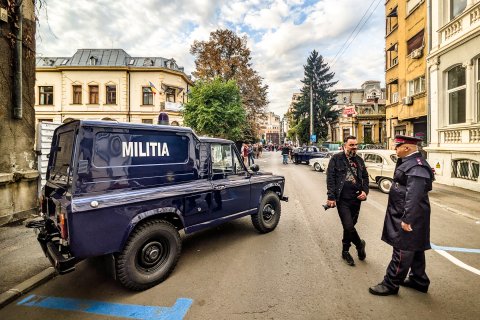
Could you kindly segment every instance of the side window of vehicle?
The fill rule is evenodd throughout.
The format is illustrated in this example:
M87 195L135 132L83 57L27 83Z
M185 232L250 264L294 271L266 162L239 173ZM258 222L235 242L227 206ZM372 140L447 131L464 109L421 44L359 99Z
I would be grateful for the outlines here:
M368 154L368 153L364 155L364 161L370 163L380 163L380 165L383 161L381 157L381 156L373 154Z
M245 168L244 168L242 160L239 157L235 152L235 151L232 147L232 155L234 166L234 173L240 175L244 175L246 172Z
M204 143L202 143L198 145L199 159L199 177L202 178L207 178L208 176L209 165L208 160L209 162L208 153L208 145Z
M212 168L213 174L223 174L225 175L234 173L234 169L232 155L232 149L231 145L225 144L212 144L211 146Z

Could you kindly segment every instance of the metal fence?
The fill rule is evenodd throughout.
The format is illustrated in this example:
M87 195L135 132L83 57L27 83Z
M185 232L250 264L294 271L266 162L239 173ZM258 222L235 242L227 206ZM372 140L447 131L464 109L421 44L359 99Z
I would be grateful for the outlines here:
M458 159L452 161L452 177L459 178L469 180L477 181L479 177L479 173L480 163L476 161L467 159Z

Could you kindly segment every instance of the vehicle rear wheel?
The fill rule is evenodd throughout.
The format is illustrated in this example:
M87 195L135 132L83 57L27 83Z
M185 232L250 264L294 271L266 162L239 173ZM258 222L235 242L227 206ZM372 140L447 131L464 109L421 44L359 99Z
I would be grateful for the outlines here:
M314 170L318 172L321 172L322 171L320 163L316 162L314 165Z
M381 192L386 193L388 194L393 183L391 179L387 178L382 178L378 181L378 185Z
M281 206L279 196L275 193L269 190L263 197L261 201L260 205L258 209L258 213L251 215L252 222L255 228L261 233L267 233L273 231L279 223L281 212Z
M124 286L130 289L139 291L148 289L165 280L174 269L181 253L181 238L176 228L168 222L161 220L153 220L145 223L136 228L130 236L122 252L117 256L116 263L116 269L117 277Z

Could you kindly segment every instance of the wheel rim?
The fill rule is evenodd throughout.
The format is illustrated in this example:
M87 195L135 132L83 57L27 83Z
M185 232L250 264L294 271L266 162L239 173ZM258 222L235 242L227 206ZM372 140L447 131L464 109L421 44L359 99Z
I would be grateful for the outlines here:
M392 181L391 181L388 179L383 179L381 180L379 185L382 190L386 192L388 192L390 189L392 185Z
M262 214L264 222L268 223L273 221L273 220L275 216L275 211L274 207L270 204L266 204L263 209Z
M145 243L138 252L136 261L138 267L144 271L149 272L158 269L167 259L170 253L169 244L166 239L157 239L155 240L151 240Z
M315 163L314 167L316 171L320 171L321 168L319 163Z

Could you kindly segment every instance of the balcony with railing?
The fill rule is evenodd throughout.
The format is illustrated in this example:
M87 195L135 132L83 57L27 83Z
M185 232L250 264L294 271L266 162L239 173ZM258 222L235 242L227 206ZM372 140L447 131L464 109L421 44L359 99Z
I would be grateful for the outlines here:
M459 38L464 34L468 33L480 25L480 2L479 2L466 9L462 13L450 21L438 30L440 36L441 46L443 46Z
M474 126L450 128L442 128L438 130L440 134L440 142L444 144L461 144L470 145L475 142L476 144L480 143L480 128L479 124Z
M356 106L356 111L357 115L356 115L358 119L374 119L385 118L386 114L386 107L382 105L378 105L376 106Z

